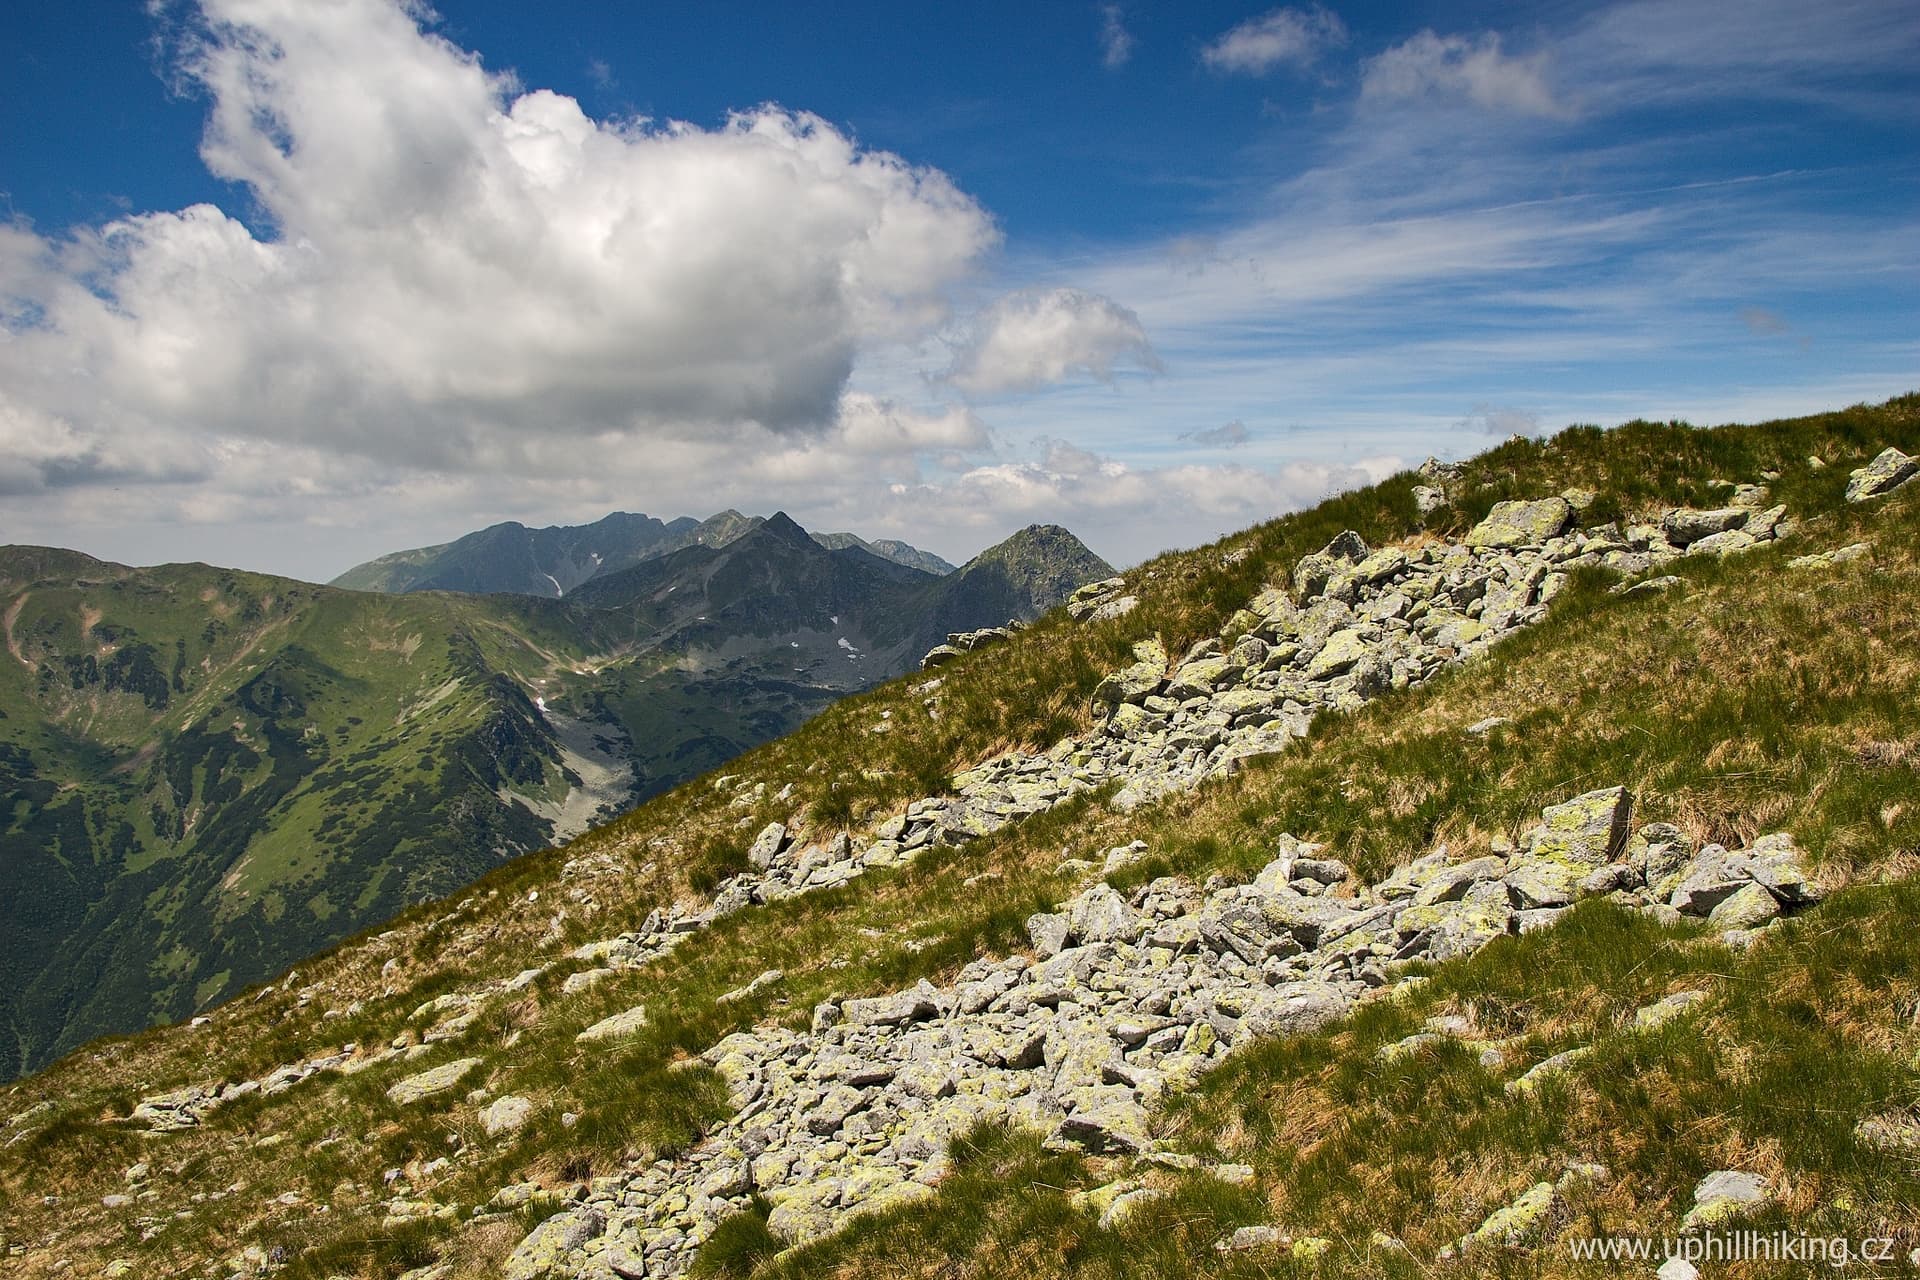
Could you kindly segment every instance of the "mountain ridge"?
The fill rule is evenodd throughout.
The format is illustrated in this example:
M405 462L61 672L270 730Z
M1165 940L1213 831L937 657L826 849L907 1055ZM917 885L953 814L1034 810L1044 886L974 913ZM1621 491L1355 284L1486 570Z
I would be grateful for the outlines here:
M666 521L642 514L615 511L587 525L531 527L508 520L439 544L389 553L350 568L326 584L344 589L396 593L427 590L451 590L475 593L513 593L560 598L594 578L695 545L722 547L765 522L728 508L701 521L685 516ZM807 535L832 551L853 545L883 559L938 574L953 572L954 565L902 541L889 539L872 542L845 532Z

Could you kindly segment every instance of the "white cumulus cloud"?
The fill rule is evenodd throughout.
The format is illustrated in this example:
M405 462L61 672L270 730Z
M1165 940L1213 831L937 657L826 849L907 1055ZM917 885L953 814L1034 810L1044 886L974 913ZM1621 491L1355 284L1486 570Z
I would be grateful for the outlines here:
M205 0L181 66L212 104L201 152L210 171L247 189L261 230L212 205L138 214L52 242L15 225L0 244L0 375L14 397L84 437L178 430L215 438L269 439L444 470L565 466L577 441L610 431L643 437L770 430L814 435L835 431L855 354L866 341L928 331L946 320L946 291L998 237L991 219L942 174L860 146L822 119L767 105L708 129L671 121L596 122L570 97L521 87L417 23L419 8L392 0Z
M1487 32L1472 40L1458 35L1441 36L1428 29L1368 60L1362 77L1362 96L1380 99L1413 99L1431 95L1463 97L1484 108L1547 117L1571 115L1569 106L1556 97L1546 78L1548 59L1544 52L1521 56L1505 54L1499 33Z
M1284 63L1299 68L1312 64L1326 48L1344 45L1349 37L1339 16L1319 6L1309 9L1279 8L1247 20L1226 31L1205 46L1200 54L1205 65L1219 72L1261 75Z
M1153 372L1162 367L1137 314L1109 298L1073 288L1023 289L1001 298L973 318L969 336L957 352L945 380L965 393L982 394L1034 389L1079 375L1109 381L1118 365L1126 361Z

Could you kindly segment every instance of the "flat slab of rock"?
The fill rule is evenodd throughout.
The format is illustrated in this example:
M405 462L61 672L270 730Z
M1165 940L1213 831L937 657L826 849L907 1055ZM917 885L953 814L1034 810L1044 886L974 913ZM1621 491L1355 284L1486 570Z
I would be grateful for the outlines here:
M463 1078L480 1065L482 1060L475 1056L455 1060L402 1079L387 1090L388 1099L397 1104L406 1105L453 1089Z
M1788 567L1794 569L1826 568L1860 559L1870 555L1872 548L1868 543L1861 542L1850 544L1824 552L1812 553L1792 558L1787 563Z
M1674 1019L1705 999L1707 992L1694 990L1674 993L1636 1011L1633 1026L1636 1031L1647 1031L1655 1029Z
M1739 529L1746 525L1752 514L1748 509L1736 506L1710 510L1680 509L1668 512L1661 521L1662 534L1675 546L1687 546L1712 536Z
M1693 1207L1683 1220L1683 1230L1717 1227L1766 1202L1768 1198L1766 1179L1749 1172L1734 1170L1720 1170L1709 1174L1695 1188Z
M576 1042L591 1042L617 1039L633 1034L647 1025L646 1007L642 1005L615 1014L599 1021L577 1034Z

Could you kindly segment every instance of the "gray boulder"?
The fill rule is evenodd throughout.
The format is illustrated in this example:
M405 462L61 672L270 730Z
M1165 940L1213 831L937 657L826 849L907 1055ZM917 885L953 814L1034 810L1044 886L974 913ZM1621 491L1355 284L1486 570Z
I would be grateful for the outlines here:
M1920 472L1920 461L1903 453L1896 448L1889 447L1865 466L1852 472L1845 493L1848 502L1861 502L1880 496L1905 484Z
M502 1273L506 1280L532 1280L552 1274L568 1256L605 1231L606 1221L604 1214L596 1207L565 1211L547 1219L522 1240L509 1257Z
M1300 559L1291 578L1297 598L1304 601L1325 591L1330 581L1349 566L1364 560L1369 553L1368 546L1358 533L1349 530L1330 541L1323 549Z
M849 1023L862 1026L898 1025L935 1016L939 1013L938 990L923 978L913 989L888 996L848 1000L843 1006L843 1016Z
M481 1058L469 1057L455 1060L402 1079L386 1090L388 1099L397 1104L405 1105L451 1090L469 1073L481 1064Z
M1496 503L1486 518L1467 533L1466 546L1474 548L1512 548L1542 545L1565 531L1573 518L1573 507L1562 497L1553 497L1532 502L1516 500Z
M1068 913L1068 922L1070 933L1082 943L1094 943L1130 940L1138 934L1140 927L1139 921L1120 894L1102 882L1070 901Z
M1739 507L1727 507L1710 510L1680 509L1667 512L1661 522L1661 532L1675 546L1686 547L1703 539L1745 526L1753 514L1750 510Z
M770 868L774 860L787 844L787 830L783 823L773 822L760 831L749 848L747 857L751 865L763 869Z

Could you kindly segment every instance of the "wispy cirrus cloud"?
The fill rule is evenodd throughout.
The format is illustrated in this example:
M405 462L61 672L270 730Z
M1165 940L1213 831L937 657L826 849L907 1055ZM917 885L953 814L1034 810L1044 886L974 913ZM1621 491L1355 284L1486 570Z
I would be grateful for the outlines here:
M1190 441L1198 445L1231 449L1245 444L1253 437L1242 421L1235 419L1217 427L1180 433L1179 439Z
M1101 22L1098 39L1102 63L1108 70L1117 70L1127 64L1132 56L1136 41L1126 24L1124 11L1118 3L1109 3L1100 7Z

